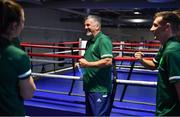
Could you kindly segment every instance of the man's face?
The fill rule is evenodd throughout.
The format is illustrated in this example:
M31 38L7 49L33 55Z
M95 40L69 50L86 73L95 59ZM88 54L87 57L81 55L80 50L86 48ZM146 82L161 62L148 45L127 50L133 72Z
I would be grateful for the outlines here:
M87 36L91 36L95 34L96 34L97 28L97 24L93 19L89 18L90 19L85 20L84 26L85 25L86 34Z
M158 17L154 19L152 26L150 30L154 35L154 39L157 40L158 40L162 43L164 43L165 42L167 38L166 27L166 23L162 23L162 19L163 21L162 17Z

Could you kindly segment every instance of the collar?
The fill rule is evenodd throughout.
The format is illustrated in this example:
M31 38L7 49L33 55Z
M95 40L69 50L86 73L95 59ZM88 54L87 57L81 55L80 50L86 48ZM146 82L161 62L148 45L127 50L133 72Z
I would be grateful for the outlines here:
M0 46L3 48L11 44L11 41L4 37L0 36Z
M178 41L177 37L175 36L171 37L170 37L166 43L168 43L170 41Z
M163 46L164 48L169 42L176 41L180 42L177 38L178 37L172 36L174 37L170 37Z
M99 36L103 33L100 31L94 38L93 37L91 41L93 41L93 42L99 37L101 37Z

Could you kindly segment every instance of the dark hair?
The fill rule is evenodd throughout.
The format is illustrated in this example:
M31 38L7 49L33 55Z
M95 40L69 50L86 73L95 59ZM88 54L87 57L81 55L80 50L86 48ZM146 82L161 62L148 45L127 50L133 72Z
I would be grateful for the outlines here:
M175 13L171 11L164 11L160 12L157 12L154 17L154 19L158 17L162 17L162 23L170 23L171 25L171 27L174 33L178 33L177 32L179 29L180 21L180 17Z
M0 0L0 34L5 33L6 33L7 29L11 23L15 22L19 23L20 22L21 14L22 7L17 3L13 0Z

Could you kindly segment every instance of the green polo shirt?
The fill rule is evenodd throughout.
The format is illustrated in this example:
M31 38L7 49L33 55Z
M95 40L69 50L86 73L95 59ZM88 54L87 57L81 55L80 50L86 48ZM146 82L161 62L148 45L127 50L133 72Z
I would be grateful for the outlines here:
M111 92L112 88L111 75L111 66L107 67L101 68L85 68L84 71L84 79L83 77L84 83L84 90L88 92ZM87 43L86 47L86 51L84 55L84 57L87 61L91 62L96 61L98 61L105 58L111 58L113 57L112 52L112 43L109 37L105 35L101 32L94 37L94 38L89 40Z
M4 38L0 38L0 116L4 115L9 116L21 116L25 115L24 105L23 100L20 96L19 81L19 80L23 80L27 78L29 78L31 71L30 67L30 63L29 58L25 52L18 48L13 45L12 42L11 42Z
M175 86L176 83L180 82L180 42L174 37L173 37L169 39L164 46L164 50L162 54L161 52L162 57L161 57L158 69L159 70L158 79L157 93L156 108L156 115L161 116L180 116L180 102L179 102Z
M160 60L162 56L161 54L162 54L164 50L163 46L161 46L157 54L153 60L154 63L157 68L159 65Z

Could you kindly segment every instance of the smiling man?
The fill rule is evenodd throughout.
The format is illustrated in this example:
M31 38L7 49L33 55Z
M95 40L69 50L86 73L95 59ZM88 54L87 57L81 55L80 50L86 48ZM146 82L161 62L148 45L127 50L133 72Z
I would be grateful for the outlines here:
M109 37L102 33L101 30L101 20L98 16L92 15L88 15L90 16L86 17L84 25L85 25L86 35L92 37L87 43L86 48L85 55L84 53L84 58L80 59L79 62L80 66L84 68L83 80L84 82L84 88L86 100L86 115L89 116L109 116L110 114L110 101L112 86L111 78L111 74L112 56L113 58L112 51L112 43Z
M158 82L157 86L156 113L157 116L179 116L180 114L180 110L179 112L180 106L180 67L179 69L180 63L180 42L177 38L178 32L179 31L180 19L177 14L174 13L170 11L166 11L162 12L159 12L155 14L153 24L150 30L154 35L154 39L159 40L162 45L157 55L153 60L153 61L143 59L142 54L142 52L137 52L135 53L135 57L140 60L140 61L143 65L148 67L152 69L158 68L158 78L157 82Z

